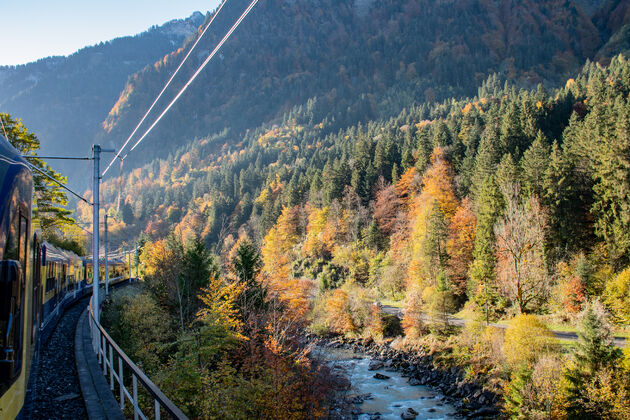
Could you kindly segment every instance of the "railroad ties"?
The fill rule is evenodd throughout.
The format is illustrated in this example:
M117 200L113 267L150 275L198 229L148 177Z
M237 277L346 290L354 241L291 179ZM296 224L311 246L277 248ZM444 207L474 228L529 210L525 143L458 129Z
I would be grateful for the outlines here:
M41 346L38 360L34 361L31 374L31 378L24 408L24 418L31 419L87 419L87 414L82 396L77 373L74 348L75 338L75 330L80 316L88 305L89 297L85 297L66 310L46 343Z

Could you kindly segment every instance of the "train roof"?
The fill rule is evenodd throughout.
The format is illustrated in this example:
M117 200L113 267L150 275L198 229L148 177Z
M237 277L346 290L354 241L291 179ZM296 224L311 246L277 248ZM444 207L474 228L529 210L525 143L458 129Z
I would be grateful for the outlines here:
M0 135L0 206L4 205L4 202L10 198L10 191L13 187L16 179L26 174L30 174L30 168L20 152L11 145L6 138Z
M108 261L108 265L113 266L120 265L124 265L125 263L122 259L118 258L109 258ZM83 260L84 264L90 266L92 265L92 258L88 257L84 257ZM101 257L100 259L99 257L99 264L104 265L105 261L105 257Z
M13 255L14 246L10 245L17 234L16 224L20 223L16 218L18 214L30 219L31 213L32 192L33 184L31 170L19 151L14 148L4 137L0 136L0 259L14 259L18 256Z
M44 240L44 245L46 248L46 262L75 262L82 261L81 257L80 257L72 251L59 248L48 242Z

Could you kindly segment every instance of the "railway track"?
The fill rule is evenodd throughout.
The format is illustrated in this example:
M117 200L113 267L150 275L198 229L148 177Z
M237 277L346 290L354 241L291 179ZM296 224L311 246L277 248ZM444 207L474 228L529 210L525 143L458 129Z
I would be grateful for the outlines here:
M75 361L74 343L76 325L89 300L89 296L80 300L72 306L68 308L48 340L40 349L39 359L34 363L31 375L31 382L27 391L24 418L31 419L84 419L88 417L81 394Z

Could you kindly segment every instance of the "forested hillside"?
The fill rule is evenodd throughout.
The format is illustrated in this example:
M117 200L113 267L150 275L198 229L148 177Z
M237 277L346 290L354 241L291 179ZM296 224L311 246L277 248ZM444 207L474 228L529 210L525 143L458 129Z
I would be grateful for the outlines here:
M236 145L227 132L192 142L165 160L158 160L104 185L103 190L109 213L120 221L113 226L112 237L144 232L147 256L144 263L150 271L172 245L200 238L215 250L227 267L236 250L249 240L259 244L263 267L258 279L289 315L309 320L313 332L364 335L383 334L369 303L381 301L400 302L404 310L403 326L408 339L449 335L441 316L461 311L462 316L492 320L514 320L501 348L492 347L497 335L455 335L438 347L440 361L469 367L496 392L503 395L506 411L519 415L563 416L605 411L610 419L627 416L627 374L618 365L621 355L610 345L610 321L621 333L629 322L630 203L630 63L620 55L607 68L591 62L559 89L517 89L493 76L483 83L475 97L407 108L395 117L339 129L333 118L320 119L329 107L316 99L285 114L282 120L248 132ZM582 326L584 339L575 356L549 338L542 321L570 329L586 313ZM551 386L544 408L535 399L537 387ZM540 371L549 375L547 386L532 380L532 375ZM603 351L596 360L579 358L592 351ZM434 314L429 324L422 314ZM90 210L82 207L81 214L87 218ZM558 367L571 362L567 371ZM159 240L173 232L170 240Z
M316 122L327 116L336 129L367 121L396 115L404 108L454 97L470 96L489 75L494 73L520 87L532 88L541 83L552 87L577 73L587 58L605 61L625 48L623 33L630 18L628 4L623 1L565 1L521 2L476 0L454 1L405 0L387 1L322 0L312 1L266 0L260 2L225 46L219 58L210 64L160 124L160 129L150 135L130 162L143 163L172 151L191 140L228 129L232 143L237 143L245 130L280 117L294 107L316 98L324 112L314 116ZM159 63L136 74L127 85L103 125L102 142L126 138L186 52L186 46L183 51L172 53ZM162 107L173 97L249 2L237 0L228 3L219 15L165 98Z
M627 49L628 2L427 2L420 0L376 2L319 2L269 0L262 3L221 54L154 133L101 188L113 244L139 237L143 247L139 261L145 280L137 299L127 299L112 312L121 326L116 335L191 417L259 417L281 412L283 417L310 418L326 415L331 384L316 364L305 363L304 332L391 342L404 351L431 355L433 368L458 373L458 384L475 383L485 391L460 400L462 414L484 409L491 394L495 405L511 418L629 418L630 353L614 347L613 334L628 335L630 320L630 61L620 52ZM106 121L104 139L127 135L183 53L177 52L133 77ZM551 329L579 333L578 342L557 341ZM239 11L235 1L214 29L219 32ZM137 335L128 325L164 325L163 330ZM397 306L403 315L400 324L378 304ZM450 313L468 322L458 329L447 322ZM91 208L79 205L78 219L90 221ZM189 65L192 70L210 47L206 45ZM503 323L507 330L485 325L491 322ZM219 397L225 404L207 404Z
M115 102L117 97L131 75L180 47L186 38L195 32L204 19L202 13L196 13L187 19L171 21L159 27L155 26L138 35L119 38L82 49L67 57L49 57L25 65L0 67L0 111L9 113L22 120L31 131L36 132L40 140L43 154L68 154L68 149L87 154L104 117ZM76 163L56 162L55 166L69 175L71 184L84 186L76 178L85 175L84 171L76 172Z

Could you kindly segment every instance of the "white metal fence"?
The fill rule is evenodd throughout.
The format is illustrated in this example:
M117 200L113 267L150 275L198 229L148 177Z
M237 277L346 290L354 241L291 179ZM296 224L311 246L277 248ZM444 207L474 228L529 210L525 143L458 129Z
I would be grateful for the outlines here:
M109 378L110 388L115 395L116 383L118 387L118 398L121 410L125 410L126 400L130 403L133 408L134 420L154 418L160 420L162 412L167 413L171 418L188 420L184 413L162 393L160 389L154 384L120 348L98 322L93 318L92 303L88 306L89 324L94 351L97 355L99 363L102 367L104 376ZM153 416L149 417L139 408L138 387L138 382L154 400L153 409ZM125 384L125 377L129 378L131 374L131 392ZM116 358L118 363L113 363Z

